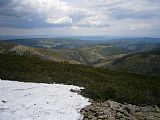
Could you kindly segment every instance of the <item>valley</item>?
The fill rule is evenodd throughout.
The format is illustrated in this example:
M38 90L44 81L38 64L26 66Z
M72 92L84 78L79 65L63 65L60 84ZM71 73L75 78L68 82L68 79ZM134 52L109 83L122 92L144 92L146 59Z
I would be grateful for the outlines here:
M6 51L22 55L29 55L36 56L44 60L48 60L60 62L63 61L68 62L72 64L82 64L91 66L100 67L106 68L112 70L119 70L120 65L119 64L115 64L119 59L124 60L123 57L132 56L136 55L137 53L140 54L145 54L152 53L155 51L158 53L160 50L160 39L158 38L130 38L124 39L112 40L112 42L109 40L104 41L106 40L100 41L96 40L90 41L92 40L83 40L71 38L57 38L49 39L36 38L34 39L18 39L8 40L2 41L0 42L1 52L6 50ZM142 70L144 66L147 67L147 71L142 73L143 75L154 75L159 76L160 74L158 70L160 69L158 66L153 65L151 69L150 70L150 66L146 66L143 64L140 66L129 68L121 67L122 72L123 71L141 74L138 70ZM153 60L155 64L159 64L159 54L156 54L156 57L152 57L152 61ZM143 58L144 55L140 55L142 56L138 58L143 62L146 62L147 58ZM133 62L134 61L134 57L129 57L131 58ZM154 68L157 72L155 75L154 72ZM134 66L130 63L126 64Z

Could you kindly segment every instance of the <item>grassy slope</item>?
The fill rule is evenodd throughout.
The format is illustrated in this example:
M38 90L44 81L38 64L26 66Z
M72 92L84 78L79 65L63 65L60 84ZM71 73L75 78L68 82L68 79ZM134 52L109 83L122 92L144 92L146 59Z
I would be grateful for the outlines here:
M3 79L16 80L23 81L36 82L55 83L53 82L59 83L70 84L82 86L86 87L82 92L83 95L96 100L102 100L113 99L117 101L138 104L156 104L160 105L160 78L156 77L142 76L131 74L115 72L99 68L94 69L96 68L81 65L73 64L69 64L64 62L58 63L60 62L46 61L40 60L39 58L28 56L22 56L11 54L0 54L0 78Z

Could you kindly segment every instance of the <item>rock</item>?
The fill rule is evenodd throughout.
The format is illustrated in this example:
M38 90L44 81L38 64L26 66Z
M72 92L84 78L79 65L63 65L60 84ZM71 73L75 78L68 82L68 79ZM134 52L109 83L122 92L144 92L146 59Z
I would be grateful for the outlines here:
M154 108L150 106L145 106L147 107L142 107L142 111L145 112L152 112L156 110Z
M115 120L115 117L109 117L108 120Z
M108 117L108 115L101 115L99 116L98 117L98 118L103 119L107 119Z
M88 118L84 118L83 120L88 120Z
M2 103L7 103L7 101L3 100L2 99Z
M84 116L84 119L82 120L139 120L137 119L146 120L160 120L160 108L157 106L153 106L155 107L150 106L140 107L135 105L124 103L126 104L122 104L114 101L108 100L108 101L101 103L94 102L90 105L82 109L81 112Z
M90 119L93 120L97 120L97 117L94 117L94 116Z
M137 111L138 111L138 110L137 106L129 104L125 106L124 107L124 108L122 109L127 110L128 113L133 114Z
M160 108L157 106L155 106L155 111L158 113L160 113Z
M110 108L116 110L114 109L118 109L120 107L120 103L113 101L108 100L107 103Z
M79 94L82 92L79 90L70 89L70 93L71 92Z
M124 118L124 115L122 113L118 112L117 111L116 117L117 119Z

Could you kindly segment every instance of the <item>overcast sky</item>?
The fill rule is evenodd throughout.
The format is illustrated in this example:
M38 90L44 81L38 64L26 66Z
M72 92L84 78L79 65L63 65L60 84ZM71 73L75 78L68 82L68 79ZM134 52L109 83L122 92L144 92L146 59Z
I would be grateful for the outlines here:
M73 36L71 35L100 35L123 36L143 36L160 37L160 0L0 0L0 35L62 35L64 36L67 35Z

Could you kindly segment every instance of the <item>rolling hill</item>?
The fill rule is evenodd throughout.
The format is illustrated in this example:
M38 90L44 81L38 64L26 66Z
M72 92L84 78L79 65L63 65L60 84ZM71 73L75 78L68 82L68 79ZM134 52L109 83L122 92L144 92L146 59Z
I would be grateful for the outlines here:
M66 50L50 49L38 48L32 47L21 45L19 45L15 43L8 41L0 41L0 53L14 53L18 55L27 55L36 56L44 60L59 61L57 62L65 61L69 61L71 63L79 64L82 62L78 60L82 59L78 56L78 52L73 50Z
M111 65L108 65L109 68L113 70L121 71L125 71L138 74L149 75L160 76L160 50L153 50L151 51L143 52L131 54L125 56L115 60Z
M34 39L28 38L30 39L17 39L7 40L7 41L16 43L17 44L27 46L39 48L44 48L49 49L47 48L56 49L75 49L84 47L96 44L99 42L95 41L83 40L75 38L76 39L72 38L32 38Z
M64 61L74 64L83 64L97 67L101 67L108 68L114 70L119 70L121 69L117 66L121 66L120 63L115 64L119 59L123 59L123 57L130 55L134 55L138 53L140 54L144 52L155 51L159 51L160 47L159 38L131 38L123 39L108 41L109 42L103 41L102 41L81 40L77 38L52 38L54 39L49 38L43 39L45 38L36 38L34 39L18 39L2 41L0 43L1 52L4 51L2 48L8 51L9 52L11 52L22 55L29 55L36 56L44 60L48 60L55 61L59 62ZM124 67L120 67L124 70L123 71L130 71L131 73L130 66L133 66L131 62L127 62L126 68L130 70L128 70ZM146 74L153 75L153 70L149 69L148 69L143 73L139 72L137 73ZM142 57L140 57L141 61L139 64L143 64L141 66L146 65L144 64L146 60L146 59ZM132 72L136 73L138 72L136 72L138 68L136 67L132 67ZM159 64L157 60L154 60L155 64L151 64L147 67L157 64ZM150 57L149 53L147 57ZM156 58L151 58L154 59L158 59ZM159 71L159 68L155 68L158 69Z

